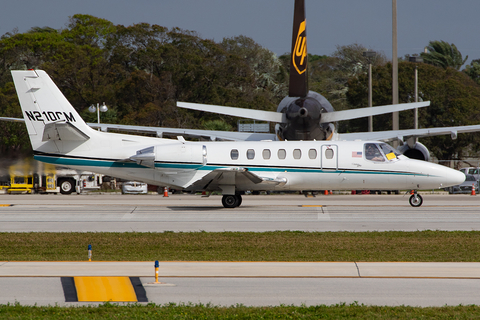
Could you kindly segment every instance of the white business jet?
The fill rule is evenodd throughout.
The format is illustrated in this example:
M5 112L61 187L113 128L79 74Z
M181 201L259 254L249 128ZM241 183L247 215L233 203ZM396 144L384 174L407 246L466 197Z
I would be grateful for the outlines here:
M442 188L458 184L466 180L463 173L437 164L410 159L400 154L384 142L372 141L276 141L188 142L181 137L176 140L96 131L85 123L45 71L37 70L11 71L36 160L57 165L96 172L121 178L139 180L155 185L194 191L222 191L222 205L227 208L239 207L242 201L241 194L246 191L283 190L295 191L331 189L340 190L363 189L429 189ZM411 206L420 206L424 200L416 192L410 198Z

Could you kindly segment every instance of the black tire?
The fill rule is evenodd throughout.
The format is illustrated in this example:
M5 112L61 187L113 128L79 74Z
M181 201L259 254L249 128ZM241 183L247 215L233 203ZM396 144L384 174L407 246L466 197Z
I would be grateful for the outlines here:
M222 199L222 203L225 208L233 208L237 207L238 199L236 195L223 195Z
M237 196L236 194L237 199L237 203L236 207L239 207L241 205L242 201L242 196L238 194Z
M73 180L69 179L64 179L66 180L61 180L59 184L61 194L71 194L74 190L75 189Z
M415 200L415 195L411 195L410 199L409 197L409 202L412 207L420 207L423 203L423 197L422 199L421 195L417 194L417 198Z

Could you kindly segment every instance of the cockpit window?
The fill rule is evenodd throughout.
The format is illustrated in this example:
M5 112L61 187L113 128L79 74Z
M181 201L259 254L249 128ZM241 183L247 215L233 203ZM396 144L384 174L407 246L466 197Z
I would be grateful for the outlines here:
M385 159L383 155L378 148L376 144L370 143L366 143L365 146L365 155L367 160L369 160L381 162L385 161Z
M380 143L379 146L385 155L388 161L392 160L397 159L397 157L401 154L389 145L385 143Z

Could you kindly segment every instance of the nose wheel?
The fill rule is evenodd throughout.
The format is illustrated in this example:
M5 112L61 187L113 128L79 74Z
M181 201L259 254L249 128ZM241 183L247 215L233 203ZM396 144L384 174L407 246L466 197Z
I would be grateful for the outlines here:
M222 203L225 208L234 208L240 206L242 202L242 198L241 195L237 194L235 195L223 195L222 199Z
M413 207L420 207L423 203L423 199L421 195L417 194L417 191L414 191L414 194L410 196L409 201L410 205Z

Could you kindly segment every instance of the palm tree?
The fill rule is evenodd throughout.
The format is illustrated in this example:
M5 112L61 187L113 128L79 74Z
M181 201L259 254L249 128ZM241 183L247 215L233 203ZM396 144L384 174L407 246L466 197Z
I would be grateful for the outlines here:
M421 53L421 55L425 63L426 63L445 68L450 67L454 68L458 71L468 58L468 56L464 59L462 59L462 55L454 44L450 44L444 41L430 41L427 47L428 52L424 53Z

